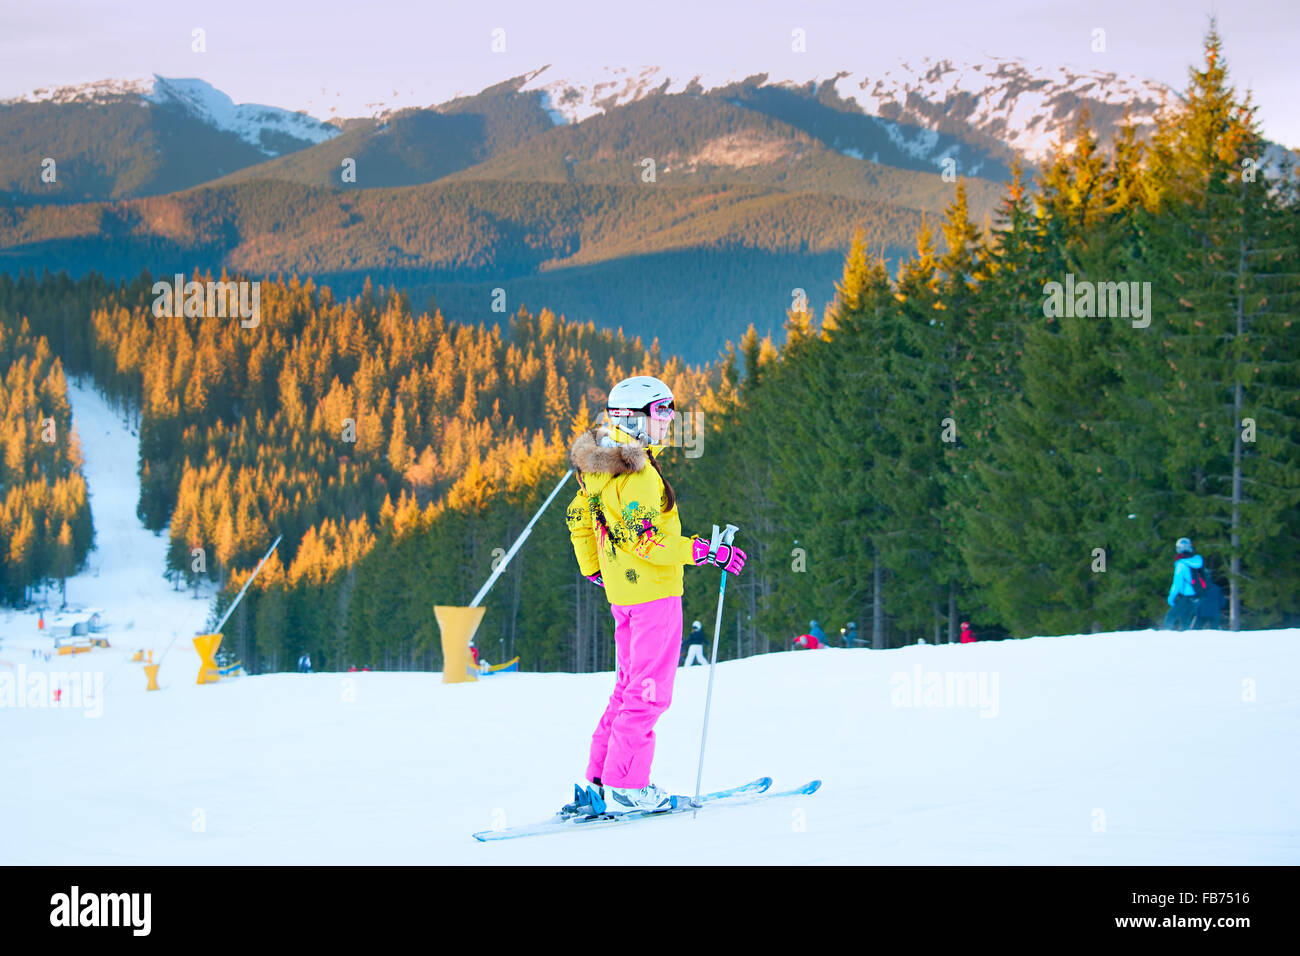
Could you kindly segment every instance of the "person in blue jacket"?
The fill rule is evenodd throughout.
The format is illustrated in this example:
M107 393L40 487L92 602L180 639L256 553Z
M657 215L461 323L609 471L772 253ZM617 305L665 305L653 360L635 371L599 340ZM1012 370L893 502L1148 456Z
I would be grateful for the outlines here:
M1203 568L1203 558L1194 552L1190 539L1183 537L1177 540L1173 579L1167 600L1170 609L1166 615L1163 625L1164 629L1182 630L1189 629L1196 614L1199 601L1199 594L1193 582L1193 572Z
M823 645L827 644L827 639L824 631L816 620L810 621L809 633L816 638Z

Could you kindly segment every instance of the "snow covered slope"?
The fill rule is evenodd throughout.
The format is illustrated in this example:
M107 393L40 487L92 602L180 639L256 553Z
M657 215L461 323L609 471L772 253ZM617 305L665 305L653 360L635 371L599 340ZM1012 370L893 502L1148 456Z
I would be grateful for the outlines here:
M170 676L189 670L191 682L196 678L200 661L189 638L201 631L211 609L212 588L201 588L197 601L191 591L176 591L162 575L168 538L145 530L134 512L138 497L138 438L130 426L94 390L69 379L68 394L82 450L96 539L85 570L67 581L68 605L101 608L110 647L71 657L33 658L32 651L53 652L53 639L37 628L37 612L0 609L0 681L16 677L20 665L27 676L70 670L93 672L104 687L104 693L85 708L91 711L128 682L135 691L146 686L139 665L127 662L136 649L152 650L156 662L171 643L165 667ZM56 587L47 592L47 619L57 610L61 596ZM8 731L14 715L24 713L0 705L0 726ZM13 780L7 773L0 773L0 779Z
M105 608L112 648L44 663L30 653L50 646L30 613L0 613L0 683L40 671L51 688L58 670L97 673L104 687L94 699L56 708L30 700L0 707L0 864L224 863L869 863L1298 864L1300 850L1300 630L1168 633L1148 631L897 649L781 653L718 665L704 781L706 791L770 773L781 788L821 776L824 788L814 796L557 836L481 845L471 831L546 818L582 777L589 737L612 686L613 674L516 674L451 686L430 673L278 674L197 686L198 659L188 638L202 628L209 604L175 591L160 575L166 538L141 529L134 516L137 441L93 392L71 389L99 539L92 570L68 582L69 599ZM674 792L693 790L707 671L680 670L671 707L658 725L654 780ZM175 635L153 693L129 652L153 647L156 660Z
M612 675L521 674L445 686L434 673L271 675L196 687L194 662L173 653L160 675L164 690L148 694L135 668L108 687L98 719L72 708L0 710L5 739L0 794L0 863L582 863L872 863L1295 864L1300 861L1300 802L1295 755L1300 744L1300 632L1242 633L1126 633L894 650L783 653L718 665L704 783L706 790L770 773L782 787L819 775L826 783L815 796L595 831L484 845L470 839L473 830L535 821L568 798L583 769L588 738L612 685ZM693 788L706 681L705 668L679 674L672 706L659 725L654 780L677 792ZM969 674L977 690L971 707L933 689Z

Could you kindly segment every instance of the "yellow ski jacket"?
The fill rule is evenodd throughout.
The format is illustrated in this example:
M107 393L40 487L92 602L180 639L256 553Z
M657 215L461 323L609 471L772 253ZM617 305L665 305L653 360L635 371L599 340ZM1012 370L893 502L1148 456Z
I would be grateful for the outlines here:
M683 566L693 563L693 537L683 536L676 507L663 511L664 482L648 458L661 452L660 448L616 441L625 434L600 426L578 435L569 453L576 472L580 489L566 511L566 520L581 574L585 576L600 572L610 604L631 605L683 594Z

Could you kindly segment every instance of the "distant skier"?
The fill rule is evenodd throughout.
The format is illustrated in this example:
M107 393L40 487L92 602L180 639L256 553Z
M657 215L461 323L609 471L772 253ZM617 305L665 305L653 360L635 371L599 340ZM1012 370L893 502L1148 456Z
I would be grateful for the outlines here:
M605 802L609 812L670 809L671 796L649 780L655 742L654 725L670 704L682 639L683 566L712 564L738 575L747 557L739 549L723 545L711 556L709 540L683 535L673 490L662 474L657 460L675 414L672 393L666 384L652 376L634 376L613 386L606 403L610 424L588 430L575 438L569 456L580 486L565 515L580 573L605 591L615 623L617 671L615 688L592 736L586 776L597 790L575 788L575 799L562 812L590 812L594 796Z
M475 666L478 667L479 662L478 650L472 639L469 646L472 659Z
M812 620L809 626L809 634L817 639L821 645L826 645L828 642L824 631L818 621Z
M964 644L976 642L975 636L970 627L969 622L962 622L961 627L960 642Z
M312 673L309 654L305 653L298 658L298 669L300 673Z
M703 651L706 640L700 621L696 620L692 624L692 628L686 639L688 650L684 666L689 666L697 662L702 665L708 664Z
M811 649L821 649L830 646L823 641L819 641L815 635L811 634L802 634L792 640L796 648Z
M1204 559L1195 552L1189 538L1183 537L1177 540L1175 548L1174 574L1167 601L1170 609L1164 620L1163 628L1181 631L1190 627L1195 616L1200 597L1207 587L1202 571Z

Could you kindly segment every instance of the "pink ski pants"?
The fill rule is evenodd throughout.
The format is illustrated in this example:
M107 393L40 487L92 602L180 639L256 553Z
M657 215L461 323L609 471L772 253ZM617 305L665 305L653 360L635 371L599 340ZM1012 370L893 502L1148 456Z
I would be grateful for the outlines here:
M654 724L670 704L682 640L682 596L670 596L635 605L610 605L615 622L617 673L615 688L593 734L586 776L589 782L599 778L604 786L639 789L648 785L655 744Z

